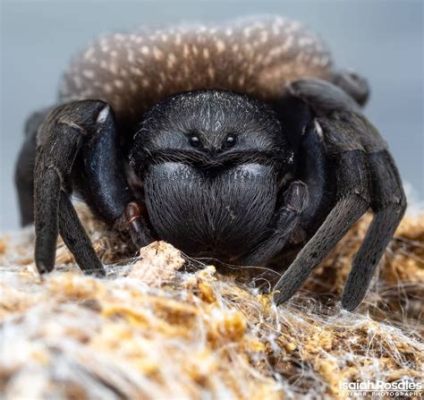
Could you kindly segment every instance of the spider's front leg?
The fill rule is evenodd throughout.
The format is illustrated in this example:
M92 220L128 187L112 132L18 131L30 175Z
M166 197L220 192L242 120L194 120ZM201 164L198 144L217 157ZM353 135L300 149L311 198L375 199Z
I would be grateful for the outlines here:
M283 199L282 204L276 214L276 219L274 225L271 229L270 235L263 240L253 251L241 259L239 263L246 265L265 265L276 255L281 252L293 232L298 225L302 211L306 208L308 201L308 191L306 185L300 181L293 181L283 194Z
M74 256L78 264L84 271L103 275L105 270L96 255L89 239L77 216L69 197L73 189L77 189L90 207L97 215L110 224L114 224L123 217L127 219L137 245L146 245L150 240L149 234L135 203L124 174L123 161L120 157L118 142L113 115L111 108L104 102L86 100L60 105L49 113L38 130L34 177L34 209L36 240L35 245L35 262L40 273L51 271L54 266L57 237L59 233Z
M402 217L406 207L406 201L397 169L384 141L377 131L361 112L357 104L346 93L330 83L312 79L307 79L293 82L289 88L289 93L293 96L301 99L314 110L316 126L323 141L328 162L335 174L336 202L322 224L277 283L274 298L277 304L288 300L304 282L314 267L318 265L357 220L371 207L374 216L365 238L354 260L343 295L342 305L345 309L354 310L364 298L377 265L394 233Z

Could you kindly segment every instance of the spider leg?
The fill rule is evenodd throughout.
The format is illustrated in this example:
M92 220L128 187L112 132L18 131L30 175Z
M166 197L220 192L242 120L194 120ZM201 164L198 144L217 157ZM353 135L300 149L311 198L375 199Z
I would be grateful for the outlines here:
M290 184L283 195L283 203L278 211L276 223L271 235L263 241L250 253L241 259L239 263L246 265L264 265L277 254L282 250L294 229L297 227L300 215L305 208L308 198L307 186L302 181L295 181Z
M35 244L35 260L37 268L40 273L48 272L52 270L54 265L56 245L59 227L58 221L59 211L60 178L57 172L52 169L46 169L43 173L43 185L37 185L37 179L35 182L35 199L34 206L35 228L36 237Z
M21 220L21 225L24 226L33 223L34 219L33 205L34 191L34 171L36 152L36 140L38 129L44 118L46 117L48 110L33 113L28 119L25 126L25 139L22 147L19 153L15 169L15 183L17 190Z
M124 173L123 157L120 151L115 124L111 110L108 106L102 110L97 119L97 127L91 135L87 137L76 160L75 172L73 178L73 185L94 212L104 220L111 224L124 225L128 227L131 238L136 247L140 248L152 242L152 237L142 214L142 205L136 202L130 188Z
M63 191L60 191L59 210L59 232L64 242L74 256L77 263L86 273L94 273L100 276L104 275L103 267L92 246L89 238L80 222L77 214L69 198L68 194Z
M404 213L406 206L406 200L403 192L399 175L392 158L387 151L383 151L368 156L372 186L371 197L372 195L372 207L375 214L366 235L362 245L355 257L352 266L344 291L342 299L342 304L343 308L352 311L358 306L364 297L379 261L392 237Z
M75 188L80 192L92 210L108 223L116 223L125 213L126 206L133 201L117 152L118 148L113 117L109 106L103 102L87 100L65 104L54 109L48 115L40 127L37 137L37 154L35 164L34 185L35 189L34 206L36 239L35 246L35 261L40 272L47 272L53 269L55 257L56 241L59 232L75 257L80 267L87 272L105 273L102 267L67 195ZM130 226L138 226L133 220Z
M275 301L279 303L288 300L303 283L311 271L328 253L335 244L340 240L355 221L371 206L375 215L360 249L354 261L343 296L342 306L350 311L356 308L365 294L376 267L404 212L406 203L399 176L395 164L387 150L387 146L376 129L368 122L352 99L342 90L327 82L312 79L297 81L290 85L289 92L309 104L315 115L315 123L323 139L328 159L333 160L336 173L337 201L321 226L299 254L289 268L280 279L276 286Z
M39 128L37 139L37 153L35 163L34 186L34 210L36 239L35 244L35 262L40 273L52 271L54 264L57 238L59 231L59 219L61 214L65 212L65 218L70 216L65 202L65 210L60 210L61 191L70 191L70 177L75 159L83 143L84 137L96 122L96 117L105 107L105 103L85 101L57 107L50 112ZM102 266L96 256L95 263L91 262L89 266L80 266L100 273L104 272ZM88 243L92 251L92 245Z
M337 171L338 184L344 188L338 195L339 199L318 230L298 254L296 258L277 283L274 289L274 301L279 304L291 298L308 277L315 266L319 264L359 218L366 212L369 206L367 191L367 173L362 159L366 156L361 152L349 152L340 154L334 165Z
M315 126L323 142L327 159L336 163L330 167L336 174L337 202L315 234L305 246L276 285L275 302L280 303L289 299L303 283L311 271L327 254L331 249L344 235L350 227L370 206L375 215L360 249L354 261L343 296L342 305L349 310L355 309L363 298L365 294L376 267L400 220L406 207L406 203L399 176L395 164L387 150L387 146L376 129L362 115L358 106L346 92L330 83L314 79L304 79L292 83L288 88L288 94L301 99L313 109L315 120Z
M340 70L333 73L332 80L333 83L342 89L351 97L361 106L365 105L369 97L370 90L369 85L366 79L358 74L352 71L344 70Z

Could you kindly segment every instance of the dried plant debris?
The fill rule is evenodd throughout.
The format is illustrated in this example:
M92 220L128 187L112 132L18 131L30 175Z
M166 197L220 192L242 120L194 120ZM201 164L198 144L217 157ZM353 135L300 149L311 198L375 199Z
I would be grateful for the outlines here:
M424 216L404 220L386 254L372 289L357 312L351 313L341 310L338 302L350 265L351 257L359 247L369 219L364 217L337 247L326 261L318 267L303 289L286 305L274 307L263 283L277 274L258 270L246 275L236 271L221 273L215 268L189 259L167 243L157 241L144 249L136 258L120 238L92 219L85 209L79 211L102 259L107 265L107 278L99 279L82 275L64 245L59 243L56 272L40 278L32 262L33 235L30 229L0 240L0 397L7 399L204 399L350 398L342 382L424 380Z

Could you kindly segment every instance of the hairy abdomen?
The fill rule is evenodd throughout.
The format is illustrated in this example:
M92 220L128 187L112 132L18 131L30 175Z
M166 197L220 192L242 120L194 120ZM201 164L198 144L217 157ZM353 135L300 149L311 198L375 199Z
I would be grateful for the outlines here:
M100 38L73 60L63 79L60 95L62 101L91 98L104 100L111 104L119 119L126 121L139 119L142 112L164 97L184 91L203 89L220 89L249 94L264 99L272 98L281 94L287 82L306 76L329 78L331 70L331 61L329 52L321 41L297 22L278 17L243 19L220 25L186 25L165 27L160 29L144 29L138 32L114 34Z

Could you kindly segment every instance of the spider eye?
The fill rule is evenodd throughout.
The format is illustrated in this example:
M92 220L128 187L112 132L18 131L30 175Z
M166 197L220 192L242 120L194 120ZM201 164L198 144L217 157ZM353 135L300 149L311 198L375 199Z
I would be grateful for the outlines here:
M227 148L233 147L236 144L237 140L236 136L232 134L231 134L226 137L224 145Z
M189 142L192 147L197 147L195 148L201 147L201 143L200 139L197 135L193 134L194 135L190 135L189 140Z

